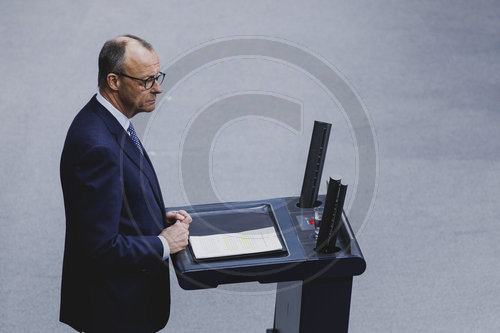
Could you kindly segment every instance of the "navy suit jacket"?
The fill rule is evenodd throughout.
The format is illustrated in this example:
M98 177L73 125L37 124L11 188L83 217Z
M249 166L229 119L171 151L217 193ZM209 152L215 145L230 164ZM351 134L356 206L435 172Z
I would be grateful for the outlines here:
M165 209L158 181L151 162L146 153L142 155L121 125L97 100L95 95L75 118L68 131L61 158L60 171L66 214L66 232L61 291L60 320L78 330L88 332L156 332L165 326L169 316L170 306L168 261L162 262L163 245L157 236L165 226Z

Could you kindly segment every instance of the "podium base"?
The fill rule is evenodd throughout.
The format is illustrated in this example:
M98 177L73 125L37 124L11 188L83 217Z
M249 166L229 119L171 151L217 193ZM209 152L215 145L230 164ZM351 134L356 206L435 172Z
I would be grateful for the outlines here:
M344 333L348 332L351 293L352 289L352 277L339 278L305 281L279 282L277 288L274 325L274 329L267 329L265 333L314 333L321 332Z

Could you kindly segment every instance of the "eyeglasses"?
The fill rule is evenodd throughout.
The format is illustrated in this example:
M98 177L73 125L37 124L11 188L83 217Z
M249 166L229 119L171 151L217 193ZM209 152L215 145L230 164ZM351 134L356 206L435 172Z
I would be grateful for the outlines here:
M114 73L114 74L143 82L144 86L145 89L148 90L152 88L156 80L160 86L161 85L165 77L165 73L160 72L155 76L151 76L146 79L142 79L133 77L125 74L123 73Z

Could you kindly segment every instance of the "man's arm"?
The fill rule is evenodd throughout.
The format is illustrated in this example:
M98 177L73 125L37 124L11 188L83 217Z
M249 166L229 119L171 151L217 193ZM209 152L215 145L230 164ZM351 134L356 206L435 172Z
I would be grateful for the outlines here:
M156 265L163 255L163 246L161 240L155 235L124 235L119 232L119 226L123 201L123 185L120 178L120 160L116 153L107 147L93 147L85 153L75 168L73 180L70 185L68 202L70 215L71 231L83 255L96 262L105 265L134 266L145 268Z

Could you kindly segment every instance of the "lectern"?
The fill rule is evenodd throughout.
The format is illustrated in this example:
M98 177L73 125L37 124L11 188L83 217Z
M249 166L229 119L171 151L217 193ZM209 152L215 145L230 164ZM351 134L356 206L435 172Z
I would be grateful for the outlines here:
M187 290L214 288L221 284L257 281L261 283L277 283L277 289L273 328L268 329L266 333L288 333L347 332L348 328L352 282L353 276L362 274L366 267L366 263L346 215L341 208L337 216L338 222L334 237L334 251L318 251L317 236L317 224L325 206L325 195L317 195L330 128L330 124L315 122L301 197L286 197L244 202L232 202L208 204L175 208L187 210L193 217L193 222L190 227L190 236L230 233L257 228L262 224L273 225L283 245L283 251L253 255L201 260L196 259L190 246L173 256L172 260L180 287Z

